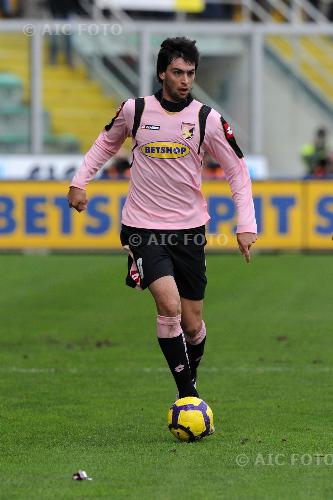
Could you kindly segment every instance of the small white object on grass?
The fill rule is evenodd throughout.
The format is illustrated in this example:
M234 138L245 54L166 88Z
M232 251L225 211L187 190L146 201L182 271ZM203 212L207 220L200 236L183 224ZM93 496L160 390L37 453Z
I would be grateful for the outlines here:
M75 480L92 480L92 478L88 476L86 472L82 470L79 470L79 471L73 474L72 479Z

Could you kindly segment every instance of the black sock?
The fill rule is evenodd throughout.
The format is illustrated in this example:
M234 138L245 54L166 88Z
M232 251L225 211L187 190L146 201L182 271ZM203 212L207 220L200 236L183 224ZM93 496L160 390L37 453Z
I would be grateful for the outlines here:
M199 397L197 392L193 385L191 378L191 372L186 351L186 342L185 344L183 333L173 338L158 338L159 344L164 355L168 363L171 372L175 380L179 394L179 398L190 396Z
M191 344L188 342L186 342L187 351L188 355L191 373L191 377L193 381L197 379L197 369L200 363L202 357L204 353L204 350L206 338L205 336L204 339L199 344L195 345Z

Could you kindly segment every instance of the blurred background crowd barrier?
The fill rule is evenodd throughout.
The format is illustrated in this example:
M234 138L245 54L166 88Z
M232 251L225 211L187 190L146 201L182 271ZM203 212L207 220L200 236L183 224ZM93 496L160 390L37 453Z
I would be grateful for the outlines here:
M162 40L168 36L184 35L196 39L202 56L192 93L196 98L214 107L231 123L238 141L246 156L256 195L256 208L261 237L257 248L308 249L328 249L333 228L333 33L331 1L234 0L216 1L161 0L157 2L122 0L23 1L1 0L0 8L0 249L44 248L118 248L119 213L126 191L130 173L131 145L128 140L117 156L109 161L91 188L97 195L90 212L79 222L69 211L64 200L68 182L80 166L83 156L106 123L110 122L120 102L131 97L150 94L158 88L155 73L156 57ZM223 166L206 156L203 167L204 187L213 216L209 228L211 233L233 235L235 214L224 178ZM209 242L209 247L221 250L234 249L229 236L229 244L223 245ZM96 231L85 232L84 224Z

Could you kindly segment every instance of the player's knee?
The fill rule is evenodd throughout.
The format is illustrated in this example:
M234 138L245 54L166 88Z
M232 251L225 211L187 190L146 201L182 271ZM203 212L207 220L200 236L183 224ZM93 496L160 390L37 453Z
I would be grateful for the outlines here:
M177 298L171 297L167 297L157 303L158 314L169 317L176 316L180 314L181 310L180 300Z
M201 330L202 326L202 320L200 319L195 319L187 323L186 321L184 324L183 320L181 323L183 331L190 337L196 337Z

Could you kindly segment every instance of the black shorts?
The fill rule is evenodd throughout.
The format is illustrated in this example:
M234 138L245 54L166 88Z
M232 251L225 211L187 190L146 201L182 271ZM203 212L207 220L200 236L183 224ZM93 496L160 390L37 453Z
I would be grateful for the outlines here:
M127 286L146 288L155 280L164 276L173 276L177 285L180 296L191 300L203 300L207 282L205 256L204 247L206 243L205 232L205 225L192 229L176 230L154 230L130 227L122 224L120 237L122 245L129 247L128 270L126 281Z

